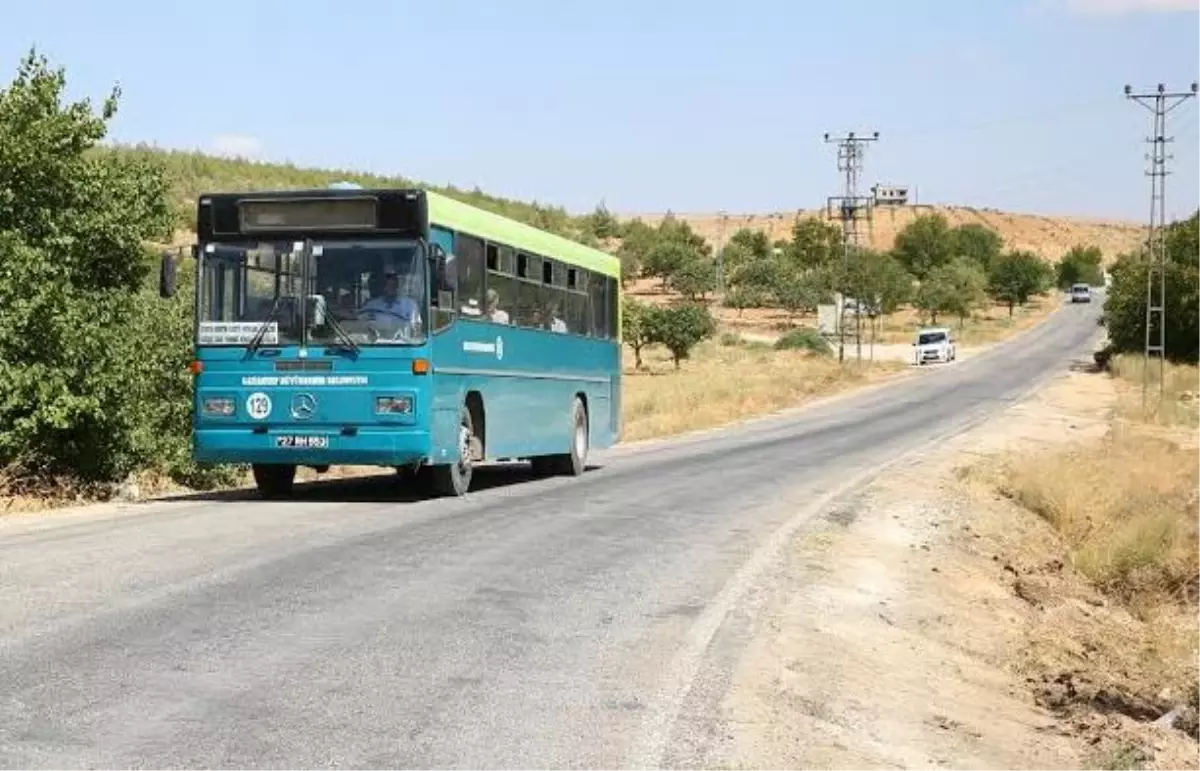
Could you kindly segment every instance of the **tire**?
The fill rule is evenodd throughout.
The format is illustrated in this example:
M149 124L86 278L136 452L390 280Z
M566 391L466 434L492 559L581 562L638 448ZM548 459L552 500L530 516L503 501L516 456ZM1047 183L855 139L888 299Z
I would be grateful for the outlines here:
M285 497L291 494L295 478L296 468L295 464L253 464L252 469L257 489L261 497L265 499L277 499Z
M460 408L459 436L458 440L459 458L456 462L449 464L441 464L427 467L430 481L434 493L448 497L461 497L469 491L473 475L473 463L470 453L470 444L475 435L472 418L469 410L464 403Z
M584 474L589 447L589 421L587 411L580 398L573 399L570 442L570 451L565 454L535 457L531 460L534 472L539 475L553 475L578 476Z

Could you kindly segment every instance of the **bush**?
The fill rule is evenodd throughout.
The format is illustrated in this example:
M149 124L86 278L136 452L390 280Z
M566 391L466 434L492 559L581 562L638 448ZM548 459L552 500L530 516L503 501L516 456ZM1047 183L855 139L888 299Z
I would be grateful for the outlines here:
M818 331L810 328L801 328L792 330L777 340L774 346L776 350L804 350L820 356L830 356L833 352L832 346Z
M87 101L64 105L65 75L32 51L22 62L12 86L0 92L0 309L0 465L32 487L67 478L85 484L112 481L149 466L200 482L210 473L190 464L190 381L186 369L191 331L191 304L187 295L165 304L149 291L153 258L144 245L148 240L169 238L173 218L164 171L138 157L91 152L118 108L115 89L97 115Z

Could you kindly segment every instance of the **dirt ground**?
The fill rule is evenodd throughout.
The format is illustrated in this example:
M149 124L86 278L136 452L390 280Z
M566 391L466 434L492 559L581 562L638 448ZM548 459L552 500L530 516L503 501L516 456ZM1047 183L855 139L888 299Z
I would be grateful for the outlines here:
M723 708L732 737L728 767L886 768L891 767L1003 768L1198 768L1197 744L1186 732L1150 725L1157 714L1132 716L1118 689L1104 690L1104 640L1118 638L1131 662L1137 657L1139 623L1074 576L1049 525L964 472L1007 453L1098 440L1108 431L1115 386L1109 377L1078 369L1049 382L1033 396L915 460L883 473L853 504L793 546L782 583L759 616L758 631L741 661ZM1088 704L1078 707L1087 688Z

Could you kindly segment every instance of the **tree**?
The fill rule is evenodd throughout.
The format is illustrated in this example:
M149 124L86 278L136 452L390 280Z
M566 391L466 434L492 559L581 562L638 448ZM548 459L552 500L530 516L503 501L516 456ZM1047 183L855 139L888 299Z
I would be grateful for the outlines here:
M817 268L781 276L776 288L777 302L793 317L798 314L815 312L818 305L828 297L827 279Z
M837 226L815 217L806 217L797 220L793 226L791 243L783 253L784 261L794 268L801 269L826 267L842 257L843 245L843 234Z
M745 308L757 308L762 307L767 303L768 295L757 287L736 285L730 288L726 293L724 299L724 306L736 309L740 318Z
M1169 224L1165 234L1166 258L1164 279L1165 287L1165 355L1171 361L1196 363L1200 357L1200 265L1196 259L1200 249L1200 210L1189 218ZM1105 303L1105 317L1109 337L1116 352L1142 353L1145 340L1147 266L1145 254L1123 255L1111 266L1112 284Z
M699 252L684 242L666 239L660 239L651 249L645 258L642 269L644 275L661 279L663 290L667 288L670 279L682 266L703 259Z
M730 276L744 265L759 258L744 243L730 242L721 249L721 255L726 276Z
M167 239L174 219L163 171L138 157L90 152L104 136L118 106L119 90L114 88L97 113L88 99L65 105L66 75L33 50L21 62L14 82L0 93L0 309L0 467L15 465L26 474L70 477L88 482L117 480L147 462L162 461L164 443L174 443L167 454L178 459L188 442L187 424L172 423L188 405L190 386L182 370L165 375L156 367L186 355L190 325L169 324L168 308L146 306L143 289L151 262L143 244L149 239ZM188 306L183 299L169 309L182 314Z
M729 281L731 289L754 292L764 299L774 297L779 285L782 273L779 263L774 259L753 259L740 263L731 271Z
M678 266L670 275L669 279L670 287L690 301L702 299L709 293L716 289L717 279L716 267L713 262L706 258L696 257Z
M616 252L622 267L622 287L630 280L640 276L644 266L646 258L657 242L659 233L640 219L635 219L625 223L621 230L622 243Z
M674 307L659 307L652 310L649 315L650 341L664 345L671 352L676 370L680 368L681 361L689 357L692 350L699 342L712 336L716 330L716 322L706 306L693 304Z
M1055 266L1057 287L1061 289L1066 289L1077 283L1086 283L1093 286L1098 286L1104 283L1102 263L1103 255L1099 248L1092 246L1073 246Z
M596 239L605 240L617 237L621 231L620 223L608 210L602 201L585 220L584 224L585 230L591 233Z
M649 321L653 308L630 297L626 297L623 301L621 325L622 329L622 339L633 350L635 357L635 369L643 369L641 354L642 348L651 343L650 334L651 330Z
M1035 254L1027 251L1010 251L993 260L988 277L988 292L996 301L1007 305L1010 318L1016 305L1024 305L1029 298L1045 289L1047 281L1046 263Z
M949 264L953 258L958 246L956 238L943 215L937 213L918 216L901 231L896 236L893 248L893 253L903 266L918 280L923 281L937 268Z
M958 256L962 256L970 259L977 263L985 272L989 272L993 263L1000 258L1004 247L1003 238L994 230L978 223L968 223L954 228L951 232L954 242L954 253Z
M986 299L986 277L974 262L965 258L960 258L934 269L921 284L916 294L915 305L931 316L931 323L936 324L938 315L942 313L954 314L960 318L960 327L968 315Z
M729 245L736 245L744 249L752 257L758 259L767 259L773 255L773 248L769 237L765 231L746 228L740 228L729 240Z

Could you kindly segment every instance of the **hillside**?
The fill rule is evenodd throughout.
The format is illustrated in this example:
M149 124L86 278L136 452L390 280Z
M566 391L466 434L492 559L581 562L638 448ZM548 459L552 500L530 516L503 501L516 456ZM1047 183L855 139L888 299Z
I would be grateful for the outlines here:
M278 189L322 188L339 181L352 181L367 187L421 186L441 192L471 204L579 241L584 218L572 216L563 208L531 202L517 201L489 195L479 190L462 190L452 187L439 186L405 178L351 170L306 168L284 163L260 162L214 156L194 151L168 150L142 144L135 146L118 145L99 148L94 152L114 153L127 158L158 163L164 167L171 185L172 201L178 217L180 230L174 239L176 244L191 243L196 201L201 193L209 192Z
M223 158L192 151L166 150L145 145L112 147L102 150L159 162L167 169L181 230L175 242L190 243L195 202L200 192L213 191L324 187L333 182L347 179L368 186L424 185L416 180L350 170L302 168L294 165ZM1076 244L1097 245L1104 253L1106 263L1120 253L1135 248L1144 234L1139 223L1012 213L962 206L918 206L878 208L868 236L872 247L889 249L896 234L919 214L938 211L953 225L977 222L998 231L1011 248L1030 249L1053 261ZM461 200L577 240L596 244L588 229L588 215L572 215L562 207L506 199L475 190L463 190L452 187L429 186ZM823 209L761 214L728 214L723 228L726 239L742 227L767 231L772 240L789 238L791 226L797 216L824 215ZM674 217L688 222L696 232L714 244L722 237L721 215L676 213ZM637 218L655 226L665 214L616 215L621 222Z
M1144 226L1134 222L1108 221L1096 219L1009 213L963 206L941 206L917 205L912 206L877 208L869 232L865 222L863 228L871 247L885 250L891 248L895 235L919 215L934 212L944 215L952 227L977 222L998 232L1010 248L1030 250L1049 260L1056 261L1074 245L1095 245L1103 251L1106 265L1119 254L1135 249L1144 237ZM741 228L765 230L773 241L790 238L792 224L797 216L825 216L824 210L802 210L797 212L780 212L761 214L727 214L724 221L724 237L728 237ZM722 232L722 218L720 214L672 213L675 218L686 222L698 233L713 243L719 242ZM663 219L665 214L617 215L622 222L637 218L653 226Z

